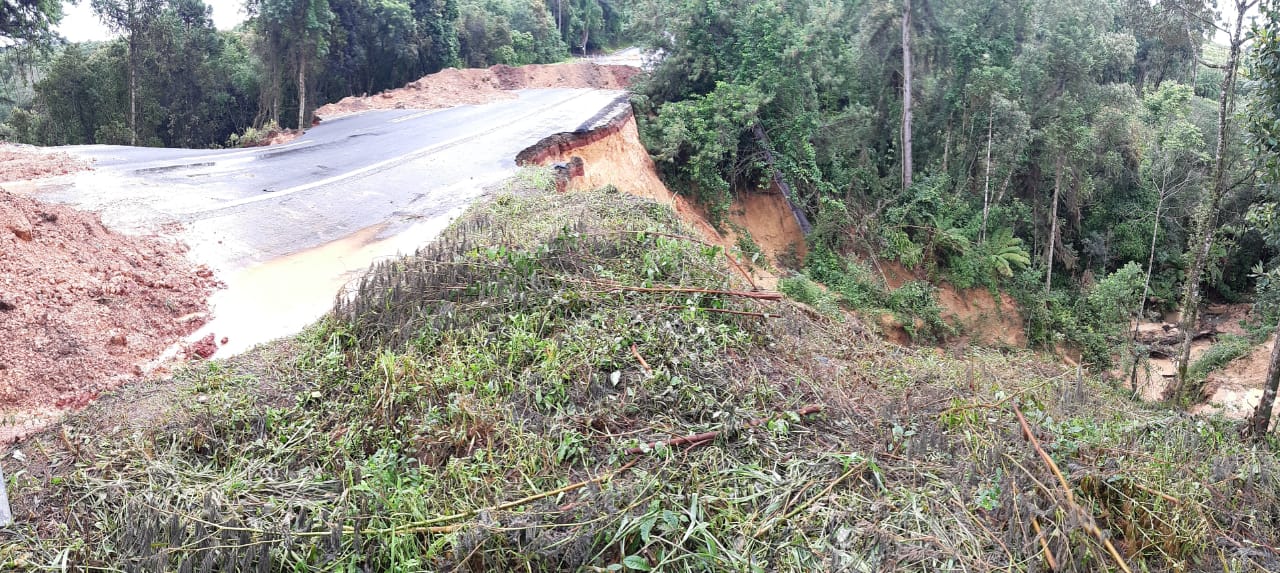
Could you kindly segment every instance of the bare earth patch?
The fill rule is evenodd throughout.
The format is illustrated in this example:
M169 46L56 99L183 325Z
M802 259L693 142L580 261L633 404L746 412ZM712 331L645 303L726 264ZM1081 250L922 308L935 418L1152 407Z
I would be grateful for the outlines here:
M513 67L502 65L477 69L459 69L451 68L426 76L403 87L364 97L352 96L319 108L314 112L317 118L330 119L370 109L434 109L473 104L481 104L515 97L513 90L532 88L573 88L626 89L640 70L631 66L617 65L602 65L586 62Z
M145 364L204 323L207 295L216 284L209 269L195 266L184 257L185 247L159 238L122 236L106 229L97 216L59 205L45 204L0 189L0 349L0 444L16 440L56 420L64 411L82 407L101 393L141 375Z
M0 182L25 180L59 176L90 169L90 164L63 152L55 152L29 146L0 143Z

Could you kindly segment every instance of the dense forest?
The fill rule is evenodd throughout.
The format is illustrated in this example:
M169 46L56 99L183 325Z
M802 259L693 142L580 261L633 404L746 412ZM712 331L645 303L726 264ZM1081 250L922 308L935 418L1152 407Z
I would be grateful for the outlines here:
M696 198L719 225L736 191L783 186L809 235L810 255L782 287L795 297L899 313L918 339L946 336L931 284L1009 292L1019 301L1033 346L1077 346L1091 368L1133 367L1150 352L1127 332L1131 318L1181 310L1183 345L1178 395L1190 395L1189 339L1202 300L1255 301L1256 342L1266 339L1280 294L1276 263L1280 223L1274 204L1280 68L1273 2L1177 0L812 0L636 0L249 0L247 21L234 31L215 31L202 0L93 0L94 11L121 37L103 44L66 45L51 34L58 4L37 1L0 17L4 42L0 137L37 144L122 143L191 147L225 145L250 127L307 125L316 104L394 87L447 66L542 63L632 42L660 56L634 97L644 139L672 189ZM930 279L887 293L878 261L893 261Z
M588 0L249 0L245 5L248 20L231 32L214 29L209 7L200 0L91 0L95 15L120 37L106 43L66 44L55 36L50 25L60 17L60 3L39 1L12 15L0 13L0 138L41 145L106 144L195 147L219 146L248 129L276 125L296 127L315 107L341 98L394 88L449 66L474 67L502 64L550 63L619 43L623 34L624 3Z
M833 297L845 306L883 308L917 318L915 336L946 335L929 284L944 280L959 288L983 287L1012 293L1021 303L1033 345L1066 343L1082 349L1086 363L1098 370L1142 360L1146 347L1127 343L1130 318L1183 308L1183 378L1196 309L1205 297L1230 301L1258 299L1265 323L1274 323L1274 178L1268 169L1277 139L1272 50L1273 5L1244 0L1214 4L1190 0L947 1L935 0L788 2L746 0L652 1L636 9L635 25L645 43L667 54L639 92L646 141L672 186L700 198L715 218L727 209L733 192L781 181L812 226L804 274L782 285L798 297ZM886 259L923 272L929 280L886 294L875 267ZM809 280L824 283L831 293L808 288ZM1185 396L1194 385L1178 383L1175 393ZM1267 324L1257 324L1259 342L1267 335Z

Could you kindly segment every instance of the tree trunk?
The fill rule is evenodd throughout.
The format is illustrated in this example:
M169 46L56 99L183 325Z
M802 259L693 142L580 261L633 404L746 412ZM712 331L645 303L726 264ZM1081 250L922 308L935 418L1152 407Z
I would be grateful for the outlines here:
M911 0L903 0L902 37L903 95L902 128L902 180L904 192L910 188L912 181L912 63L910 39L911 19Z
M1056 162L1055 171L1055 183L1052 201L1050 219L1051 225L1048 237L1045 292L1046 296L1051 293L1052 275L1054 260L1054 254L1058 230L1058 206L1062 179L1063 167L1063 161L1060 155Z
M298 61L298 99L299 103L298 118L298 129L301 133L306 130L306 91L305 72L306 68L305 61L304 52L300 51Z
M1145 306L1149 292L1150 283L1154 262L1154 256L1160 223L1160 219L1163 203L1166 197L1165 191L1160 190L1155 215L1148 264L1139 308L1136 317L1132 335L1131 342L1136 343L1140 324L1145 313ZM1136 395L1138 390L1137 385L1137 356L1135 350L1134 357L1134 362L1132 366L1130 376L1131 388Z
M130 109L129 121L130 133L130 145L137 146L137 66L137 43L135 25L136 17L131 13L130 18L131 22L128 43L128 52L127 56Z
M1265 386L1261 401L1249 421L1248 432L1255 438L1262 438L1269 429L1273 409L1278 387L1280 387L1280 323L1276 330L1276 340L1273 344Z
M769 168L773 182L785 198L792 213L803 234L808 235L811 231L811 225L803 211L798 205L792 189L776 166L774 157L769 139L761 124L757 122L753 127L753 133L763 152L764 158Z
M989 110L988 127L988 138L984 171L985 180L984 185L984 200L981 226L979 240L979 244L985 244L990 206L991 192L991 171L993 128L994 109Z
M1184 338L1179 354L1177 379L1173 398L1182 398L1186 387L1186 377L1190 359L1192 337L1189 333L1195 330L1200 300L1199 287L1211 248L1216 228L1217 211L1226 187L1226 153L1229 123L1228 108L1233 95L1239 56L1241 50L1244 13L1250 2L1236 0L1237 20L1230 45L1229 54L1219 100L1217 142L1214 161L1213 186L1209 194L1202 200L1196 216L1196 232L1194 241L1190 245L1190 253L1194 258L1186 277L1180 325Z

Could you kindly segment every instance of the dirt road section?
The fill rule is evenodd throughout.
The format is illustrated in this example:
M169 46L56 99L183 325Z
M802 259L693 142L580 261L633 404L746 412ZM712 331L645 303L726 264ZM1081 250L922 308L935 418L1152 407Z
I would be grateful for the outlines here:
M27 180L59 176L90 169L90 164L63 152L52 152L29 146L0 143L0 182Z
M100 394L142 374L143 365L203 323L206 297L215 285L211 272L188 262L180 245L158 239L119 235L104 228L97 216L59 205L44 204L0 189L0 444L16 440L56 420L62 411L81 407Z
M459 69L451 68L426 76L403 87L364 97L348 97L317 109L314 114L321 119L331 119L370 109L419 109L428 110L463 105L481 104L514 97L513 90L532 88L573 88L626 89L640 70L631 66L617 65L603 65L587 62L513 67L502 65L477 69Z

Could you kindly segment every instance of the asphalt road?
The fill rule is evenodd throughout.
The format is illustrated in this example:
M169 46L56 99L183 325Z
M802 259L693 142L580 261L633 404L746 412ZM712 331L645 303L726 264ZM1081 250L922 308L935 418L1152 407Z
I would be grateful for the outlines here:
M179 236L191 246L195 258L219 270L232 271L329 243L375 225L385 225L377 238L391 236L406 225L465 206L481 194L482 187L508 176L514 169L515 154L550 134L577 129L607 109L626 101L624 92L576 89L542 89L517 91L518 99L438 110L377 110L325 121L288 145L242 150L185 150L115 146L69 147L68 152L94 160L95 170L70 181L38 190L41 199L72 204L101 213L108 226L129 232L171 232L180 226Z
M95 161L95 170L34 188L37 197L99 212L105 224L118 231L176 236L190 247L189 257L214 269L227 286L211 299L215 319L196 335L228 336L232 342L218 353L223 356L296 331L323 315L341 288L374 260L410 251L432 238L469 204L515 171L515 155L550 134L581 129L627 101L624 92L581 89L519 90L517 99L431 111L411 110L370 111L323 122L290 144L245 150L184 150L106 146L69 147L64 150Z

